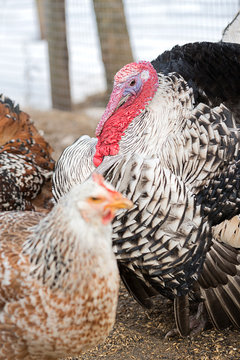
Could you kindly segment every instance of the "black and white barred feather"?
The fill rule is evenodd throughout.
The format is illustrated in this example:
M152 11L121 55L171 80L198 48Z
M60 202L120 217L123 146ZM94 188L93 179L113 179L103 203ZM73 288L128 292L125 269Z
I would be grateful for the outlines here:
M142 305L149 307L151 296L158 292L175 300L175 315L178 328L182 335L187 335L189 331L188 320L181 315L181 302L187 303L188 296L198 301L204 301L210 317L217 328L222 328L233 324L240 329L240 278L240 250L218 241L212 237L213 226L240 213L240 153L239 148L240 136L234 117L238 122L239 83L236 76L240 74L240 46L231 44L196 43L174 48L171 52L164 53L151 63L158 72L159 86L153 99L139 116L133 119L120 142L120 150L117 156L105 156L102 164L96 170L134 202L135 206L129 211L118 214L113 223L113 246L118 262L121 276L127 288ZM92 163L96 139L81 138L62 154L56 168L53 185L56 199L66 191L68 185L77 179L84 181L95 169ZM218 59L225 51L221 65ZM209 75L215 66L214 76ZM68 173L62 171L69 166ZM221 88L221 78L224 84Z
M59 186L53 186L53 195L55 199L58 199L64 195L69 192L73 185L83 183L95 169L92 160L94 154L95 146L97 141L96 139L92 139L86 135L81 137L74 142L72 146L67 147L63 152L58 162L57 171L54 172L53 177L53 183ZM65 159L69 159L66 163Z

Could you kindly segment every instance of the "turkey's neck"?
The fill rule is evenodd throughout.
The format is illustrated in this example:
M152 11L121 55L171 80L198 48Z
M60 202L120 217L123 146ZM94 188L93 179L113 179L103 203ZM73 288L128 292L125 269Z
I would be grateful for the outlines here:
M173 151L179 140L177 135L180 134L185 121L190 115L193 108L193 97L191 91L182 80L174 75L170 77L160 76L160 82L158 90L150 104L146 106L145 111L132 121L125 132L125 135L120 142L120 153L126 154L130 151L134 153L139 153L150 156L154 155L165 156L162 153L163 147L169 146Z
M98 137L98 141L96 145L96 151L93 160L95 167L99 166L103 160L104 156L113 156L118 154L120 149L120 143L133 119L137 117L144 109L153 97L157 90L158 83L157 80L157 73L153 68L148 80L144 85L142 90L134 100L132 104L118 108L108 119L104 124Z
M116 266L111 243L111 226L102 227L90 226L84 226L84 220L80 221L74 219L74 213L71 217L71 208L67 211L60 206L56 206L38 225L33 228L33 232L24 245L23 250L23 254L29 258L30 264L30 276L40 281L42 285L45 285L53 291L58 290L73 294L79 291L80 285L87 284L94 274L98 273L98 276L104 276Z

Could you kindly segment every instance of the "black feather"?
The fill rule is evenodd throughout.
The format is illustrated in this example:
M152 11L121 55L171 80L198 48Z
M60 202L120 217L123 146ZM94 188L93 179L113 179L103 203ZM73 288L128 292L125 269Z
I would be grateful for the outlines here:
M225 43L197 42L174 47L170 51L166 51L153 60L152 64L157 72L162 72L166 74L170 72L177 72L188 82L189 86L193 88L195 100L197 104L201 102L211 105L216 106L223 102L229 103L230 109L234 112L239 102L240 86L239 78L240 72L240 44Z
M189 322L189 301L188 296L178 296L174 298L174 311L177 328L181 336L185 336L189 335L190 331Z
M202 289L202 295L205 300L204 303L207 309L210 318L215 327L219 330L223 329L231 325L231 322L223 309L223 308L219 300L216 296L214 289L210 288L208 289Z
M121 278L124 284L130 293L140 305L146 308L150 309L152 306L152 302L150 298L155 295L157 295L157 293L154 289L149 286L146 285L144 281L137 277L136 276L134 272L120 263L118 265Z

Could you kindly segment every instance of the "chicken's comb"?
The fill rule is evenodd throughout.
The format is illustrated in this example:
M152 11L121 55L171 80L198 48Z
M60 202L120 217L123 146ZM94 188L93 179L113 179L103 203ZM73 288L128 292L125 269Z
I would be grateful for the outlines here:
M116 191L109 188L108 188L104 182L104 178L101 174L95 173L93 173L92 176L93 181L97 183L99 185L103 187L108 191L111 193L116 193Z

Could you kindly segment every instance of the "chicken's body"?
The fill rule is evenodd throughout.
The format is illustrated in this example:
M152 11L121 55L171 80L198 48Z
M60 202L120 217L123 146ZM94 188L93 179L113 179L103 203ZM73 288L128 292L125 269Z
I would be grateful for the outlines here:
M237 79L240 74L240 45L231 44L197 43L178 47L162 55L155 62L139 62L126 65L115 76L114 88L107 107L96 130L97 139L88 139L88 150L86 138L81 138L65 151L59 159L53 179L55 197L59 199L75 182L82 181L94 171L104 174L107 179L134 202L135 207L126 214L117 216L113 224L113 239L114 251L118 260L121 277L128 289L141 304L148 306L150 298L156 291L174 300L176 321L181 335L189 334L189 316L180 305L189 297L199 302L204 301L212 321L219 329L233 324L240 329L240 286L238 249L229 250L228 245L218 243L212 236L212 227L240 213L240 136L233 114L238 115L239 83ZM226 73L230 74L225 87L220 87L219 81L224 80ZM220 56L225 48L225 55L222 60ZM221 103L227 103L231 111ZM69 154L75 154L69 162ZM81 149L77 158L77 148ZM231 58L230 65L227 60Z
M31 210L35 208L51 208L51 178L54 165L54 161L51 157L52 150L50 146L38 132L27 114L19 110L19 106L14 106L13 102L8 98L0 97L0 128L1 132L0 139L0 206L0 211L11 210ZM49 189L47 196L40 196L44 188Z
M111 188L108 193L107 187L103 188L92 181L83 185L82 189L77 186L45 217L41 214L34 212L8 212L0 214L0 255L1 259L0 268L0 360L31 360L35 359L42 360L57 359L72 355L77 355L104 340L114 323L119 283L117 264L111 247L111 228L110 221L112 216L106 215L108 207L113 210L126 205L123 198ZM94 203L97 196L103 199L100 205ZM103 222L105 215L108 219Z

